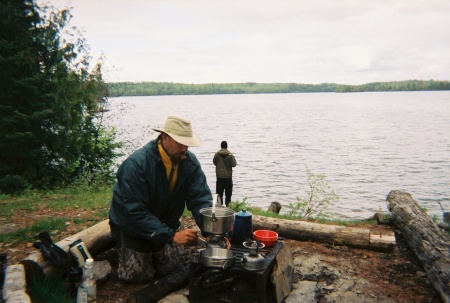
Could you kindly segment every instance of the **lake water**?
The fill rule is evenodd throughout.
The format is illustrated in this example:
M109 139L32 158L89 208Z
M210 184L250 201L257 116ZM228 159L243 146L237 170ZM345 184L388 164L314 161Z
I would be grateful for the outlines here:
M118 129L118 139L125 141L124 153L128 154L158 135L151 127L161 127L167 116L177 114L191 117L194 131L203 139L203 146L189 149L197 155L206 174L209 186L215 191L215 172L212 159L222 140L227 140L229 149L236 157L238 164L233 172L234 188L232 200L241 200L247 196L247 203L267 209L272 201L280 202L285 212L290 202L295 202L297 196L304 196L307 183L307 168L315 175L324 174L328 183L340 196L339 201L328 207L328 211L342 218L368 218L378 211L387 211L386 195L392 190L402 190L410 193L416 201L432 215L442 218L441 204L446 212L450 210L450 91L440 92L389 92L340 94L334 93L178 96L124 97L110 99L110 110L107 114L108 121Z

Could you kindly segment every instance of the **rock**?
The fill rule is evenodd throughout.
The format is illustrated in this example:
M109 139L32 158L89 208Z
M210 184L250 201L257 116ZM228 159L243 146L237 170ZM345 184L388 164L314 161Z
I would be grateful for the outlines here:
M294 288L294 289L285 300L285 303L299 303L297 302L313 303L317 302L315 299L316 284L318 283L307 281L302 281L301 283L297 283Z
M321 260L318 255L302 255L295 258L296 270L295 274L298 276L300 281L294 284L294 289L285 300L285 303L304 302L360 302L373 303L377 302L390 303L395 303L395 301L389 298L380 298L376 296L371 296L365 293L367 282L366 280L350 274L349 272L344 275L336 268ZM326 260L332 262L332 258Z
M26 280L25 269L22 264L16 264L14 265L10 265L6 268L4 285L3 286L3 298L6 303L13 303L20 302L27 303L31 301L26 292Z
M5 303L30 303L32 302L29 296L25 291L21 290L17 291L15 291L8 293L8 294L5 298L4 296Z
M179 294L171 294L167 296L159 301L157 302L160 303L189 303L189 301L185 295Z
M94 275L96 278L97 285L100 285L106 281L110 275L112 271L112 268L110 264L107 260L103 260L101 261L95 261L94 264Z
M271 281L274 286L275 290L276 302L282 302L288 296L291 291L293 287L293 283L294 269L295 265L293 261L293 256L289 246L283 244L283 248L278 252L271 276Z
M437 226L442 229L445 230L449 230L450 228L450 224L446 223L441 223L443 222L439 223L438 222Z

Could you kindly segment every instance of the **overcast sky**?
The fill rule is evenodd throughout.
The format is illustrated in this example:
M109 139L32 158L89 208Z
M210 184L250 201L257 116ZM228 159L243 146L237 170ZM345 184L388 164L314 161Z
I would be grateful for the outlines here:
M84 36L91 48L91 55L96 59L102 52L106 58L106 80L111 82L128 81L144 81L194 83L225 83L248 82L271 83L275 82L360 84L381 81L397 81L413 79L426 80L450 80L450 0L444 0L198 0L50 0L49 3L57 7L72 6L72 24L84 30Z

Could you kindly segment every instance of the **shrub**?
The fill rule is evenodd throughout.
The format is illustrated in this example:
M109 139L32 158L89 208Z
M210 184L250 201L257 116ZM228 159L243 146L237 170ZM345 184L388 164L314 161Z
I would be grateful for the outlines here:
M339 197L335 191L330 188L325 176L321 174L315 175L308 169L306 169L307 173L307 180L308 186L305 190L306 195L304 197L300 196L296 197L297 201L289 204L290 210L289 215L302 218L308 218L314 215L317 217L327 216L325 212L329 204L338 201Z

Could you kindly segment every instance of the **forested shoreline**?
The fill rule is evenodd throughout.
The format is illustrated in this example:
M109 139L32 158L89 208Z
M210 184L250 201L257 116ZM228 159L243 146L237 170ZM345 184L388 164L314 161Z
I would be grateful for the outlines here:
M221 83L191 84L167 82L114 82L108 83L109 93L109 97L128 96L146 96L169 95L198 95L221 94L259 94L282 93L305 93L332 92L337 93L360 92L404 91L427 91L450 90L450 81L422 80L406 80L408 81L390 82L377 82L360 85L348 85L332 83L312 84L286 83L256 83L252 82L242 83Z

